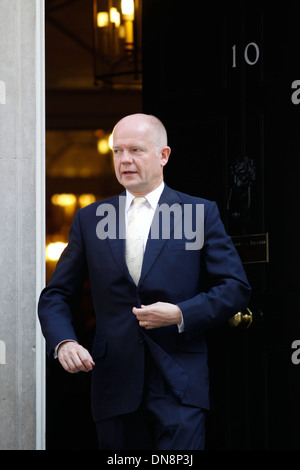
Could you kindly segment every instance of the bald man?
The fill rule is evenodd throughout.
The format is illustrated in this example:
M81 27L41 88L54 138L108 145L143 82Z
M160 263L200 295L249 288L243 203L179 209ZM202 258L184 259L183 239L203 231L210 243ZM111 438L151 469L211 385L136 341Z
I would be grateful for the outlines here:
M209 407L207 352L204 332L221 324L247 305L251 291L238 255L222 224L216 204L207 200L190 196L171 189L164 183L163 170L170 156L166 130L160 120L151 115L135 114L121 119L113 129L113 151L116 177L126 190L120 195L91 205L77 212L70 231L69 242L58 263L51 280L41 294L39 305L39 317L49 353L56 356L65 370L71 373L92 371L92 414L97 427L99 449L114 450L196 450L205 448L205 414ZM72 307L83 284L89 278L96 318L96 333L92 352L79 344L72 323Z

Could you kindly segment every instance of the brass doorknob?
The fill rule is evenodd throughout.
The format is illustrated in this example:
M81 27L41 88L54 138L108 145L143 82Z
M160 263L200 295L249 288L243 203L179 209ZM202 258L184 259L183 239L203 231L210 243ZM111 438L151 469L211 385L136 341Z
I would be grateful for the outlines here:
M229 325L233 327L237 327L240 326L248 328L252 323L253 319L253 315L250 309L247 307L241 311L236 314L228 320Z

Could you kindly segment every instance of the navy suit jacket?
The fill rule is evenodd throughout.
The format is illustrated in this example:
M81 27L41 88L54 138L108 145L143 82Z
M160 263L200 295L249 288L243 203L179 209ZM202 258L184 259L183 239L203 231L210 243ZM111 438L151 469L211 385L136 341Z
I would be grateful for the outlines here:
M191 240L174 238L174 226L167 238L148 238L139 285L135 285L128 271L125 260L125 241L119 232L124 221L119 220L119 196L95 203L77 212L70 231L69 244L61 256L51 280L41 294L38 307L39 317L49 353L64 339L78 339L72 325L72 308L85 280L89 277L96 319L96 331L92 354L95 364L92 373L92 408L95 421L135 411L141 402L144 382L144 362L145 346L149 349L165 378L180 401L190 405L205 408L209 408L207 353L204 331L221 324L248 304L251 291L239 257L230 238L226 233L215 203L178 192L165 186L159 202L183 208L187 205L194 208L199 204L204 204L204 242L201 249L187 251L185 243ZM133 306L147 305L158 301L174 303L180 307L184 320L184 333L179 333L177 324L147 331L140 327L132 310ZM106 216L99 216L102 204L111 204L115 210L117 225L116 237L100 239L96 231L97 225ZM182 224L186 216L183 209L183 217Z

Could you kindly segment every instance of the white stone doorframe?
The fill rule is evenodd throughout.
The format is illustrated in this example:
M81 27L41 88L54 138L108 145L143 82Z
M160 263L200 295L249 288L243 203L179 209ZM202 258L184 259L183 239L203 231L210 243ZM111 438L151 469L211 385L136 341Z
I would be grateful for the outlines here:
M0 7L0 107L0 282L1 286L0 309L0 450L45 450L45 346L37 316L36 306L41 290L45 284L45 75L45 37L44 0L0 0Z
M36 124L36 304L41 291L45 284L45 234L46 230L45 221L46 217L45 210L45 179L46 175L45 162L45 0L35 0L36 6L36 117L37 115ZM41 331L37 315L36 317L36 450L45 450L46 446L45 438L46 432L46 372L45 343Z

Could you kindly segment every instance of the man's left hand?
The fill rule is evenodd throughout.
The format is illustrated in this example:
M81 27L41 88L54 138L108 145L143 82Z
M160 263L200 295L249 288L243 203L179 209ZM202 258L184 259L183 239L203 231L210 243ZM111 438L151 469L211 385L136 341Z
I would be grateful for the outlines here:
M136 316L140 326L149 329L158 328L175 324L179 325L182 321L182 314L180 308L176 305L170 303L162 302L157 302L146 306L142 304L141 308L134 307L132 310Z

